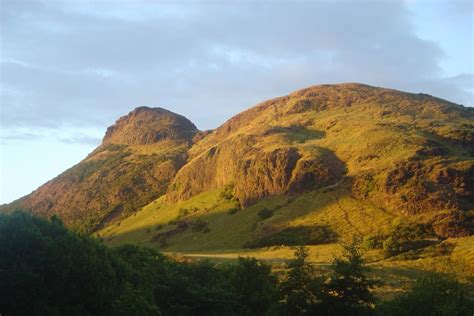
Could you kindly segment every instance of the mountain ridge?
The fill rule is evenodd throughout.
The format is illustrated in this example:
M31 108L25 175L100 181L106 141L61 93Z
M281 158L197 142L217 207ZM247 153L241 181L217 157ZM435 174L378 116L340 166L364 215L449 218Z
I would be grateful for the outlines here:
M132 214L145 205L160 197L171 203L187 200L197 195L224 187L228 189L241 208L247 208L263 199L282 194L296 197L304 193L341 183L356 198L431 225L440 237L468 236L472 234L473 177L474 113L472 109L424 94L417 94L353 83L342 84L312 86L259 104L234 116L214 130L201 132L185 117L160 108L138 107L108 128L101 145L83 161L27 196L3 208L28 210L46 216L59 213L68 225L88 231L98 231ZM72 211L59 210L73 207Z

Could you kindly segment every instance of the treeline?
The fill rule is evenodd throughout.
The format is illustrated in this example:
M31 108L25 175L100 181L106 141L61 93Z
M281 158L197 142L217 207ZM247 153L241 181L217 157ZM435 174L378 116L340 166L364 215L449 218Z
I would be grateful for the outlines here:
M241 258L234 264L213 264L207 261L187 262L178 262L152 249L130 245L109 249L98 240L66 229L57 216L47 220L18 212L8 215L0 215L0 315L231 315L448 315L473 315L473 303L467 299L465 290L460 284L446 276L431 274L416 281L411 290L390 301L377 302L370 289L377 284L367 276L361 255L356 244L346 245L344 256L335 260L328 275L321 276L307 260L307 251L303 246L295 249L295 258L287 263L287 269L277 275L267 263L253 259Z

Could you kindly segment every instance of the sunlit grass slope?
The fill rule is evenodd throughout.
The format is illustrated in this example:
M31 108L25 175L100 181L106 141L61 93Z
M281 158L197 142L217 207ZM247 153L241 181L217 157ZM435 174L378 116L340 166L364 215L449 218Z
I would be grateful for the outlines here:
M340 244L353 238L388 232L395 222L410 221L409 217L390 213L367 202L357 200L350 196L344 188L344 182L333 187L315 191L293 198L278 196L264 200L246 209L238 209L237 203L226 195L225 188L204 193L185 201L174 203L167 203L161 198L151 203L133 215L101 231L99 235L112 245L118 245L126 243L138 243L158 248L166 252L183 253L222 258L234 258L240 254L270 260L285 260L291 257L293 252L290 246L277 246L254 249L244 248L245 244L268 231L290 227L325 225L335 233L336 237L331 243L310 246L310 259L316 262L327 263L340 253ZM451 269L460 271L464 268L474 269L470 262L474 262L473 239L469 238L448 239L435 246L427 247L412 260L401 257L386 258L381 250L372 250L367 252L366 257L369 262L381 262L388 267L403 266L423 269L431 267L441 270ZM259 218L258 212L263 209L273 210L273 216L266 219ZM195 230L193 224L200 221L205 223L206 229ZM439 251L440 245L448 245L446 252ZM184 229L178 228L184 223L188 226Z
M224 261L234 260L239 256L248 256L272 262L277 267L293 256L293 249L289 246L276 246L253 249L244 248L245 244L272 227L287 227L303 225L327 225L338 237L331 243L308 246L310 261L320 264L322 269L341 253L341 243L349 240L354 236L364 236L389 231L395 222L410 221L409 217L392 214L365 202L360 201L348 196L343 183L332 188L310 192L294 199L280 196L265 200L247 209L237 209L237 203L227 196L225 188L204 193L186 201L175 203L166 203L163 198L156 200L121 222L102 230L99 234L109 244L113 246L129 243L141 244L159 249L173 256ZM412 257L402 255L389 257L381 250L366 250L365 257L372 269L372 274L384 282L376 291L382 297L392 295L407 287L423 271L435 270L452 274L464 281L471 282L474 272L474 236L462 238L451 238L425 248ZM192 223L201 220L207 223L208 231L193 231ZM265 208L274 210L273 216L263 221L258 215L258 211ZM178 231L168 237L165 245L157 237L171 231ZM186 221L189 226L184 231L177 230L180 221Z

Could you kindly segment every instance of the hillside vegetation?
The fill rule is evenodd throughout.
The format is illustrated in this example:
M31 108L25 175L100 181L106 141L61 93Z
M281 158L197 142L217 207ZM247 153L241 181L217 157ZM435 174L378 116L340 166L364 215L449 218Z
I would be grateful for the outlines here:
M389 264L396 262L414 266L431 266L435 257L440 270L452 267L464 273L472 273L473 269L463 272L464 261L474 257L471 245L474 226L474 110L424 94L415 94L358 84L313 86L260 104L235 116L214 131L200 132L185 118L162 109L138 108L109 128L102 144L82 162L7 208L19 208L43 215L59 214L70 227L93 231L113 246L129 242L146 244L166 251L234 257L244 252L260 257L275 258L291 256L290 246L301 243L309 245L310 259L328 263L340 250L340 243L359 236L367 249L369 261Z
M267 259L291 257L289 246L301 243L310 245L310 260L328 263L340 250L338 244L355 236L363 238L368 251L367 258L384 266L402 265L421 268L435 268L442 271L452 270L472 276L474 252L471 246L473 227L473 169L473 110L432 97L354 84L341 85L312 87L281 98L265 102L233 118L195 143L189 151L188 161L178 172L165 194L131 216L104 229L98 234L113 245L130 242L147 244L167 251L212 257L231 258L243 253Z
M26 213L15 212L7 215L0 213L0 272L2 276L0 284L0 311L5 315L356 315L470 315L474 302L469 299L467 287L447 275L428 273L418 273L405 292L399 293L388 299L379 296L377 291L382 284L371 272L364 262L357 243L346 244L341 255L325 268L308 263L308 250L303 247L294 248L294 257L276 269L267 263L253 258L240 258L233 263L187 260L176 260L153 249L132 245L127 245L115 248L107 247L97 239L68 230L57 216L53 216L49 221Z

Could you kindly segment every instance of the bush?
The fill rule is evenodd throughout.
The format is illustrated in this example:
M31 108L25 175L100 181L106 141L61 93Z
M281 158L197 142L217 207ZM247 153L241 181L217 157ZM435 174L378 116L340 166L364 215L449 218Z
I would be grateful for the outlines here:
M408 292L400 295L393 300L381 304L377 314L386 315L471 315L474 308L474 302L467 298L467 289L455 280L445 275L436 273L430 273L428 275L418 278Z
M394 255L400 253L401 249L402 249L398 241L395 237L390 236L383 241L383 249L390 255Z
M238 208L234 207L235 208L231 208L228 210L228 214L230 215L233 215L237 213L239 210Z
M365 249L384 249L387 255L392 256L415 250L431 245L436 241L431 240L435 236L433 231L430 226L416 223L408 223L397 223L392 226L390 233L383 235L369 235L365 237L362 242L362 247Z
M178 217L181 218L187 216L189 214L189 210L185 208L181 208L180 210L179 208L179 213Z
M364 237L361 245L362 247L363 248L368 250L373 249L378 249L382 248L382 241L380 236L368 235Z
M285 246L312 245L323 244L332 242L335 238L336 234L327 226L298 226L296 227L288 227L276 233L256 239L256 240L246 243L244 247L249 248L255 248L285 245Z
M199 219L191 223L191 227L193 231L198 232L208 232L210 231L209 226L208 228L209 223L201 219Z
M266 208L262 208L257 214L261 220L264 220L269 218L273 216L273 211Z
M229 185L224 188L224 189L225 190L220 193L220 197L223 199L231 201L234 197L233 190L233 186Z

